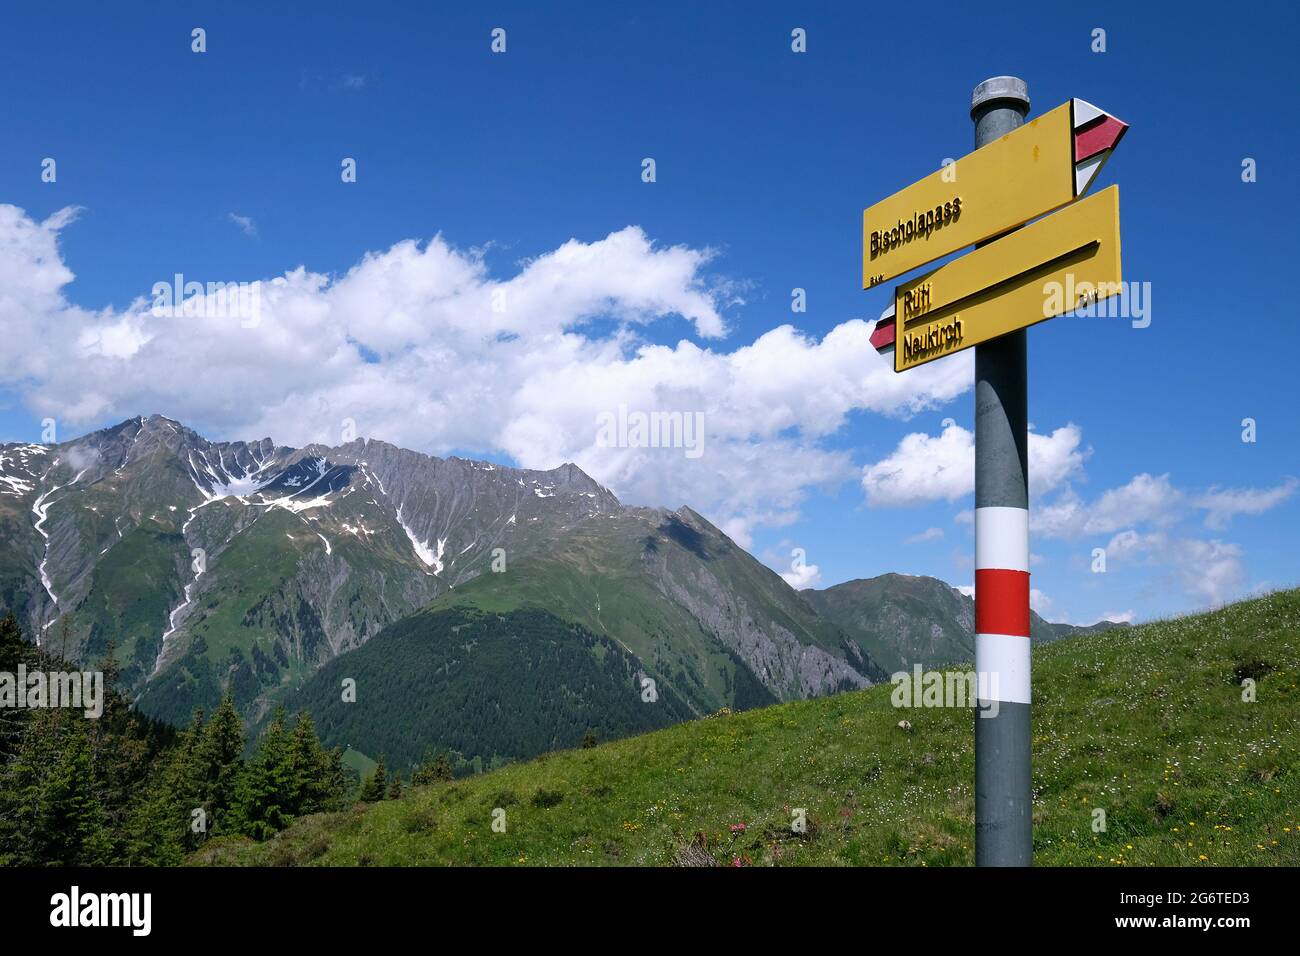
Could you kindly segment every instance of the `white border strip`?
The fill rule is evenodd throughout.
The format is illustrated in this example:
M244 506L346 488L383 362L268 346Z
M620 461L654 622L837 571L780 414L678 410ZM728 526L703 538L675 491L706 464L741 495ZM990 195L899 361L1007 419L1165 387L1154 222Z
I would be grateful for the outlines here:
M999 569L1029 572L1029 514L1027 509L1019 508L990 506L975 509L975 541L976 545L975 566L977 570Z
M1030 704L1031 686L1031 660L1030 639L1026 637L996 634L976 634L976 666L978 685L981 689L988 687L989 698L1004 702Z

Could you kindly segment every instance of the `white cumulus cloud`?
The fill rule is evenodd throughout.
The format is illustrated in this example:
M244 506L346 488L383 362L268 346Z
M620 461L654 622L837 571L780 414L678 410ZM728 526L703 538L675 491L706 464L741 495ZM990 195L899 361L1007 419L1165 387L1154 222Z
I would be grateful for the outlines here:
M431 453L500 454L535 469L575 462L630 503L694 506L747 546L754 529L791 523L811 490L834 487L858 473L848 453L825 442L856 413L905 414L937 406L971 388L972 360L966 354L900 376L870 348L867 322L845 321L818 338L783 324L748 342L720 346L729 328L723 311L743 307L735 292L744 285L711 277L712 249L656 243L635 225L589 241L574 239L523 262L509 275L493 275L480 250L459 250L440 235L366 253L340 276L299 267L277 277L187 276L191 280L259 281L256 319L210 311L155 310L149 289L123 309L79 307L63 291L74 277L58 249L58 235L76 217L69 209L38 223L12 205L0 205L0 321L7 332L8 359L0 368L0 387L18 396L35 415L55 417L64 429L101 426L136 414L158 412L180 419L217 439L272 437L287 444L338 443L345 419L355 422L358 433ZM641 412L666 411L703 416L702 454L690 458L682 448L607 447L598 441L598 417L624 406ZM696 334L669 345L649 342L647 328L683 322Z
M798 564L792 566L790 570L780 574L781 578L794 589L798 590L817 586L821 580L820 568L816 565Z
M1273 508L1290 498L1300 486L1300 481L1293 477L1272 488L1258 489L1253 488L1235 489L1212 487L1194 501L1195 507L1206 510L1205 524L1208 528L1219 530L1226 528L1236 514L1257 515Z
M1156 476L1144 473L1136 476L1126 484L1106 491L1090 504L1068 488L1052 502L1034 508L1031 514L1031 527L1034 533L1053 538L1073 538L1085 535L1110 534L1121 528L1147 522L1162 524L1175 520L1180 508L1182 494L1172 485L1168 474Z
M1037 588L1031 588L1030 593L1030 608L1041 617L1046 619L1051 612L1055 605L1053 599Z
M940 434L914 433L905 436L891 455L863 469L861 480L869 503L878 506L911 505L940 500L953 501L974 493L974 432L947 420ZM1046 435L1031 431L1028 435L1029 480L1031 496L1041 495L1053 489L1081 470L1087 451L1080 448L1081 430L1071 423Z

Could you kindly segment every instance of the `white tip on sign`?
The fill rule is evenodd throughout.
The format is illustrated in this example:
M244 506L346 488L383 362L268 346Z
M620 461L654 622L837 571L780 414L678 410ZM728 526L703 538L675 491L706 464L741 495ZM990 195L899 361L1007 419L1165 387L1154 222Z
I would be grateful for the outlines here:
M1109 149L1077 164L1075 168L1075 176L1076 180L1075 189L1076 195L1083 195L1091 184L1110 154Z
M1078 98L1073 98L1073 125L1076 130L1080 127L1100 117L1107 115L1103 111L1091 104Z

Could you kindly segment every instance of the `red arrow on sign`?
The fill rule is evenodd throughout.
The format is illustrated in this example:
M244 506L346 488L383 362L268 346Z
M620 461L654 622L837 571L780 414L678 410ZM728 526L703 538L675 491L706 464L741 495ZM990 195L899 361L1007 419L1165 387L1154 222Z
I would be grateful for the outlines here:
M1128 128L1128 124L1085 101L1075 98L1072 102L1072 121L1074 145L1075 196L1082 196L1098 173Z
M882 314L870 336L870 342L880 354L887 355L894 349L896 334L895 307L892 303Z

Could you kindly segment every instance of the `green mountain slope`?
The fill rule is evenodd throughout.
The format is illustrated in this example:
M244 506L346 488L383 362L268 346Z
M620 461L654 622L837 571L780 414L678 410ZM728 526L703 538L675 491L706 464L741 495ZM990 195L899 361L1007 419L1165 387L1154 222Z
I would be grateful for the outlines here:
M187 612L184 628L168 638L169 654L159 660L138 701L143 710L182 725L195 707L211 708L229 686L242 709L255 719L266 715L278 693L299 683L325 662L379 630L390 616L414 612L430 594L423 583L428 578L395 555L341 534L326 552L319 531L288 510L273 509L253 516L247 526L224 545L200 579L202 586ZM335 521L361 520L345 509L354 503L349 499L331 516ZM243 502L221 506L221 511L236 512L250 509Z
M955 709L895 709L886 686L701 720L590 749L559 753L483 775L411 791L402 799L304 819L268 843L213 843L194 862L228 864L669 864L686 858L759 864L969 864L973 863L972 713ZM1034 760L1036 861L1042 865L1300 865L1300 591L1287 591L1199 616L1107 631L1042 647L1035 654ZM1255 680L1257 700L1243 702L1242 677ZM806 833L790 829L796 809L806 809ZM494 808L505 810L506 832L491 829ZM1097 809L1106 813L1105 831L1092 830Z
M545 550L509 563L501 574L489 572L439 597L430 607L470 606L495 611L537 606L613 639L644 662L650 676L690 701L697 715L725 706L737 709L860 687L887 676L833 623L819 616L775 574L688 507L677 511L632 509L581 524Z
M640 682L641 664L613 641L540 610L517 610L502 614L455 608L418 613L392 626L358 650L325 664L297 693L286 697L289 710L309 710L326 746L352 747L373 757L383 754L389 767L404 770L432 751L450 750L488 766L578 744L589 729L602 741L667 726L693 716L686 703L669 689L660 689L653 702L643 700ZM343 700L343 680L355 680L355 701Z
M511 560L440 596L423 610L395 622L360 648L341 655L313 676L281 687L276 699L313 714L327 744L354 748L372 758L385 754L390 766L406 766L431 750L448 749L488 767L576 743L588 727L602 740L645 731L727 707L736 711L858 687L886 676L835 625L817 616L781 579L691 510L629 509L579 524L545 550ZM574 693L575 679L587 679L593 652L616 674L589 686L571 710L557 713L552 706ZM340 680L363 675L369 691L355 706L340 702ZM641 681L652 679L658 703L643 704Z

